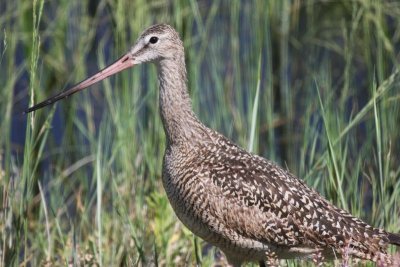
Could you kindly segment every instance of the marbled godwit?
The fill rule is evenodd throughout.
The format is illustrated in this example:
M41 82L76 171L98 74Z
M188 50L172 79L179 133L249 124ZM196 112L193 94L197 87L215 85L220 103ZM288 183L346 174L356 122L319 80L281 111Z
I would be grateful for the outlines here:
M222 135L202 124L193 112L187 89L184 49L178 34L170 25L160 24L151 27L144 31L129 52L114 63L74 87L59 94L30 108L25 112L30 112L46 106L83 89L111 75L140 63L155 62L158 68L160 88L160 112L167 139L167 144L163 164L163 184L170 202L178 218L195 234L218 247L224 252L230 265L239 266L246 261L256 261L274 266L280 258L311 257L318 255L328 258L345 253L358 258L392 264L392 258L386 252L388 244L400 245L400 236L371 226L347 212L334 206L299 179L273 162L248 152L234 144Z

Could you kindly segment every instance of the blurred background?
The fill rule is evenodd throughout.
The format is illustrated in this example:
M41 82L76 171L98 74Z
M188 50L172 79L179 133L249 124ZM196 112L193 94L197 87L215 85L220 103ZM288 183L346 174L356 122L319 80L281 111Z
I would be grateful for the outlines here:
M175 27L184 41L190 93L196 114L208 126L222 133L241 146L277 162L304 180L337 206L344 208L373 225L400 233L400 80L398 67L400 47L400 1L351 0L343 1L313 0L252 1L204 0L173 1L161 0L73 0L49 1L5 0L0 3L0 266L151 266L224 265L223 255L187 230L174 215L162 187L161 170L165 138L158 110L158 85L155 66L150 65L138 66L115 76L61 102L28 115L21 113L29 106L73 85L114 61L127 51L144 29L155 23L169 23ZM282 261L286 266L304 266L309 263L301 261Z

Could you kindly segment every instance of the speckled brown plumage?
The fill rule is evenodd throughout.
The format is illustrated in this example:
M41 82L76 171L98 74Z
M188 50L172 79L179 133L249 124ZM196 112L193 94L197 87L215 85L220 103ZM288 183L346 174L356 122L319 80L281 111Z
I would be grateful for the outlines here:
M308 187L304 182L271 161L245 151L214 130L208 128L201 123L193 112L186 85L186 71L183 45L177 32L169 25L160 24L151 27L142 33L134 47L129 52L113 65L118 71L130 66L146 62L155 62L158 68L160 88L160 112L167 138L167 145L163 163L163 185L172 206L179 219L195 234L221 249L225 254L230 264L238 266L247 261L256 261L273 265L281 258L316 257L327 259L337 257L345 253L351 256L372 261L380 261L389 266L393 261L386 251L388 244L400 245L400 236L373 227L345 211L333 206L314 190ZM106 69L66 92L28 110L31 111L58 100L116 72Z
M273 252L279 258L288 258L308 256L321 250L329 259L340 253L346 248L349 254L359 258L375 260L383 256L390 264L390 258L386 256L386 248L392 236L383 230L374 228L348 213L332 205L302 181L274 163L244 150L232 143L227 138L203 125L193 114L187 92L183 49L182 45L177 53L176 61L162 59L158 62L160 86L160 110L167 136L168 143L163 163L163 183L169 199L179 219L197 235L222 249L232 264L238 265L244 261L260 261L266 259L266 253ZM150 28L151 34L156 34L157 30L170 32L176 39L177 33L166 24ZM142 36L149 35L146 30Z
M265 252L273 252L280 258L310 257L320 251L328 258L338 257L345 248L350 255L364 259L375 260L385 258L390 264L390 258L385 256L390 235L383 230L374 228L344 211L335 207L297 178L272 162L247 152L233 144L224 137L208 128L207 134L199 141L188 144L178 144L168 147L165 156L163 174L164 188L177 215L183 223L197 235L222 249L232 264L238 265L244 261L260 261L265 259Z

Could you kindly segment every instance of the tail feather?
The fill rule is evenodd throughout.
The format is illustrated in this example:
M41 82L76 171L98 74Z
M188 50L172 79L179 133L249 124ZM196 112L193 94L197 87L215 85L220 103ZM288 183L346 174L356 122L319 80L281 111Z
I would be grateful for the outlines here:
M400 246L400 234L388 233L388 235L389 243L395 245Z

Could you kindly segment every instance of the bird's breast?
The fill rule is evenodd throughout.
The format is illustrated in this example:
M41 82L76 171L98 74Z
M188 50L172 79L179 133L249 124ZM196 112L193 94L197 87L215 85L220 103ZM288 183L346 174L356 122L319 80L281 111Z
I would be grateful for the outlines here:
M210 225L214 222L206 220L208 219L209 208L206 184L206 174L199 169L195 167L195 161L190 153L183 157L177 154L172 150L167 150L164 158L162 179L163 181L163 185L171 205L179 219L193 232L197 235L205 239L210 235Z
M213 183L210 173L209 165L201 163L203 158L195 151L188 153L183 157L181 153L177 156L175 151L167 149L164 159L163 170L163 185L170 202L177 216L182 222L187 227L196 235L227 252L237 253L241 254L245 250L245 254L258 253L267 248L266 244L243 237L232 225L226 222L226 219L235 215L229 207L236 206L236 204L225 200L220 187Z

